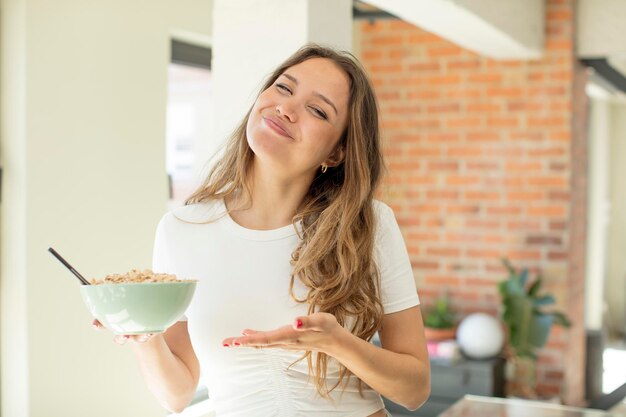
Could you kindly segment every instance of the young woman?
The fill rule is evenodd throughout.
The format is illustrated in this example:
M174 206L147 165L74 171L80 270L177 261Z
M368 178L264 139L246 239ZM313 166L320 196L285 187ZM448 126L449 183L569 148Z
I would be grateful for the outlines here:
M160 335L117 338L120 344L129 338L148 387L167 409L180 412L190 401L202 374L219 417L310 416L386 417L381 395L412 410L418 408L430 395L429 366L417 293L407 250L391 208L373 198L385 167L381 153L376 96L361 65L349 54L314 45L306 45L275 70L262 89L255 102L229 140L223 156L184 206L165 215L157 227L153 270L199 280L196 293L185 318ZM378 331L382 349L369 342Z

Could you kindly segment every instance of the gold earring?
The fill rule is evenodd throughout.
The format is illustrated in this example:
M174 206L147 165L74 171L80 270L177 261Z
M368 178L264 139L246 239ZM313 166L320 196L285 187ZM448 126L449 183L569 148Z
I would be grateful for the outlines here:
M322 164L321 172L324 173L327 171L328 166L326 164Z

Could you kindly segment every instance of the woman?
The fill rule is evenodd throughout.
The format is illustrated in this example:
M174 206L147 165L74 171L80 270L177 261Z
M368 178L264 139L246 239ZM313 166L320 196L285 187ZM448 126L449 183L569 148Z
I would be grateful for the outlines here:
M165 215L156 230L153 270L200 280L186 317L161 334L118 338L120 344L130 338L143 375L152 392L168 410L181 411L191 400L202 372L219 416L331 416L386 417L380 394L412 410L420 406L429 395L429 365L417 295L407 251L391 208L373 199L383 169L375 95L363 69L351 55L310 44L296 52L272 74L249 111L228 142L224 155L211 171L203 185L187 200L186 205ZM382 349L369 342L378 331Z

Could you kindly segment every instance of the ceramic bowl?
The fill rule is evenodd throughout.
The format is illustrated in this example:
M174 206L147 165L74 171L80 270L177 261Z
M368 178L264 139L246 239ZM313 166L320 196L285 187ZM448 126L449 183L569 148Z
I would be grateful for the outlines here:
M139 334L163 332L177 321L184 313L191 301L196 287L196 281L187 282L162 282L84 285L80 287L80 292L85 303L92 314L96 318L107 328L116 334Z

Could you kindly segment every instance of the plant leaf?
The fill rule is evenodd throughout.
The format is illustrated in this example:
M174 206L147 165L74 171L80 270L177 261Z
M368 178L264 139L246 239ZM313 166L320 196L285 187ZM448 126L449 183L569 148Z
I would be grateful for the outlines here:
M555 298L551 295L545 295L534 299L534 303L535 307L537 307L554 304L555 302Z
M572 326L570 321L563 313L559 312L554 312L550 314L552 315L554 320L554 324L559 325L564 327L568 327Z
M553 316L550 314L535 313L530 323L529 330L529 343L536 348L542 348L547 342L549 334L553 321Z
M543 282L543 279L540 275L533 283L529 289L528 291L528 295L532 296L536 296L538 293L541 287Z
M528 281L529 271L527 268L525 268L521 270L519 277L519 281L521 288L525 288L527 281Z

